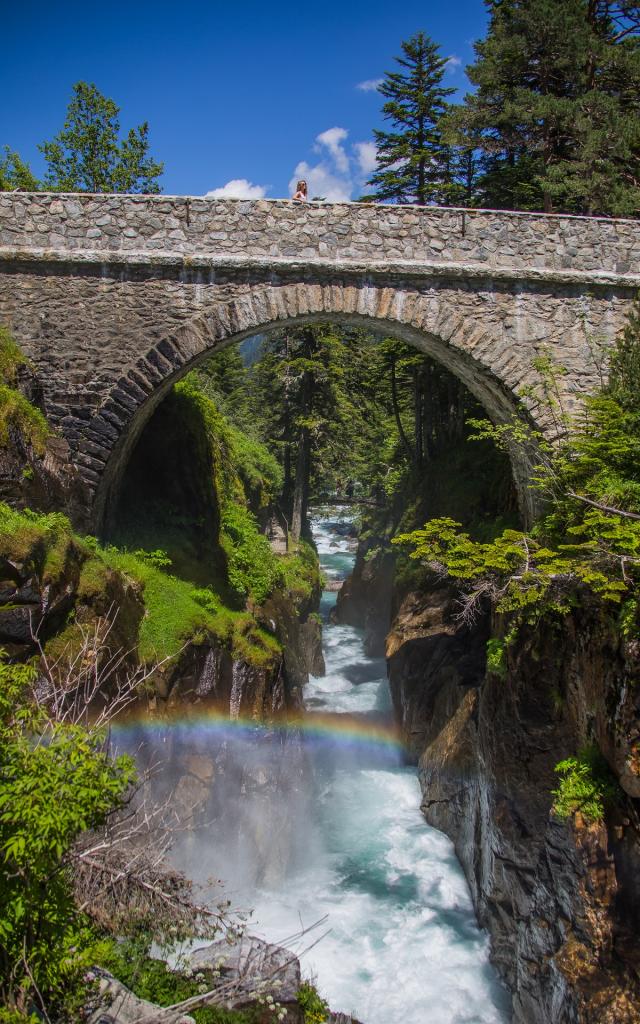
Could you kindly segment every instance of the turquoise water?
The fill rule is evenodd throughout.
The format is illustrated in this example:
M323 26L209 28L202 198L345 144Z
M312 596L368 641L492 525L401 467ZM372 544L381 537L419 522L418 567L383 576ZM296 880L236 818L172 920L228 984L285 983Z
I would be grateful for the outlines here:
M151 727L144 723L119 735L118 744L135 753L141 763L154 764L153 786L182 821L193 800L198 809L198 828L181 831L171 854L177 866L196 882L219 878L233 907L251 911L248 930L278 944L322 921L320 927L288 943L333 1009L352 1014L364 1024L507 1024L510 1001L489 961L487 936L477 926L466 882L449 838L427 825L419 810L421 796L415 768L405 766L402 750L391 734L392 715L384 660L365 656L359 631L329 621L336 594L326 591L322 600L325 676L311 679L304 692L308 713L303 730L199 719ZM346 509L334 519L318 518L313 531L326 577L340 581L350 570L354 561L353 544L345 535Z
M253 892L255 930L273 942L327 915L328 935L302 958L304 969L316 978L319 989L335 1010L350 1012L366 1024L502 1024L510 1019L510 1000L488 960L488 939L477 925L466 882L449 838L426 824L420 812L420 791L415 769L404 766L401 751L391 744L359 744L338 737L307 749L311 765L308 795L313 812L304 825L308 830L308 857L276 885ZM390 702L384 660L365 657L359 631L328 621L336 593L325 592L322 603L326 676L311 679L304 696L311 715L352 716L363 728L380 726L390 719ZM346 516L316 520L314 531L323 570L330 579L342 579L350 570L354 559L351 542L341 534Z

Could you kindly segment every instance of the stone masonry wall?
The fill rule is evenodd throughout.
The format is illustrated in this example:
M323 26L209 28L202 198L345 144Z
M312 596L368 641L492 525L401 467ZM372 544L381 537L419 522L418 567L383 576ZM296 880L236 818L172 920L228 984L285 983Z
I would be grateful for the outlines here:
M24 194L0 194L0 322L7 325L41 377L47 415L68 441L72 458L87 489L87 521L92 526L101 520L139 431L171 384L219 346L293 322L334 321L362 326L405 340L438 360L466 384L496 421L504 421L516 408L522 394L536 384L535 358L545 352L567 370L561 382L567 409L600 382L599 352L614 342L640 283L640 222L363 204L296 204L280 201L240 201L154 196ZM553 420L529 398L529 416L542 429L554 433ZM515 467L516 481L525 479L526 467Z
M243 258L316 259L329 258L377 264L387 261L425 261L450 267L455 264L477 264L483 269L509 273L551 271L595 276L636 274L640 268L640 224L635 221L424 207L369 204L297 204L287 201L259 200L254 201L158 196L35 194L0 194L0 259L3 250L41 250L50 256L56 252L71 255L82 250L98 254L168 253L196 259L204 253Z

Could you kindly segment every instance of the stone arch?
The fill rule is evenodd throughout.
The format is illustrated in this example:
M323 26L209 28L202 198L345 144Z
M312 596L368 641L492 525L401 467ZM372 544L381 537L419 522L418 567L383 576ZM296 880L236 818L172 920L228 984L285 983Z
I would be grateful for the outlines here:
M117 493L121 476L143 427L171 386L192 368L223 347L290 324L331 321L369 327L409 343L439 361L468 387L495 422L506 421L518 408L517 391L529 366L528 360L516 356L476 318L465 317L450 294L436 282L429 288L414 286L410 281L390 287L374 284L364 278L355 283L338 279L322 285L311 280L229 286L175 331L157 341L113 384L98 411L84 428L85 450L77 455L78 468L90 492L92 526L102 532ZM528 466L512 464L525 520L532 512L525 485Z

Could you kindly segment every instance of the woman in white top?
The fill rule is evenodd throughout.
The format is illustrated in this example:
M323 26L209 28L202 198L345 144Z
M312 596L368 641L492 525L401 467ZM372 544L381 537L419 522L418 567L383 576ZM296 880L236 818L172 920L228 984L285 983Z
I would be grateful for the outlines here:
M307 182L304 180L299 180L297 184L296 191L292 198L294 202L295 201L307 202Z

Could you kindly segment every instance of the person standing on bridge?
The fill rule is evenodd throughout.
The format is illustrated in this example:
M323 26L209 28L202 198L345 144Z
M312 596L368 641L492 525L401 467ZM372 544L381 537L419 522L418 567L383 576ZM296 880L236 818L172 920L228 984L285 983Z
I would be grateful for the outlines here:
M307 202L307 194L308 193L307 182L304 180L299 180L296 187L296 191L292 198L294 202L295 201Z

